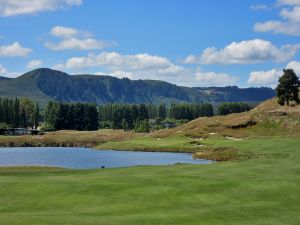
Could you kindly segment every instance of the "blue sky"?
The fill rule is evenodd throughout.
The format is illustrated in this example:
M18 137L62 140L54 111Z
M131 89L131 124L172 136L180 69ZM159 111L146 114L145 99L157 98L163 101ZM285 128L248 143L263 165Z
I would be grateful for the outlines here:
M99 75L105 74L120 77L128 77L132 79L157 79L188 86L218 86L237 85L242 87L253 86L275 86L283 68L292 68L300 74L299 42L300 30L300 0L212 0L208 1L190 0L48 0L0 0L0 76L16 77L25 72L40 67L47 67L64 71L71 74L84 73Z

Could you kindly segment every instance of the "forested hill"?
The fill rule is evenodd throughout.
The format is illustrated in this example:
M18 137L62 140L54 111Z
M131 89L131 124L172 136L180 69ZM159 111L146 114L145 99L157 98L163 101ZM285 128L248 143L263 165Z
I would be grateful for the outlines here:
M218 88L192 88L182 87L162 81L148 80L130 80L126 78L120 79L109 76L87 75L69 75L59 71L44 68L31 71L17 78L11 79L0 79L0 96L5 97L28 97L36 101L45 102L52 100L72 102L94 102L99 104L116 102L121 103L147 103L181 101L184 102L210 102L235 101L248 101L246 102L261 101L273 97L275 93L274 90L267 88L262 88L240 89L236 87Z

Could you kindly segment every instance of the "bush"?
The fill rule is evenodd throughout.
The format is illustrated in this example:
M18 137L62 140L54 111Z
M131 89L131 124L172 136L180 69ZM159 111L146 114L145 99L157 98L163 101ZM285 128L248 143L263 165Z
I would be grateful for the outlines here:
M137 133L146 133L150 132L150 127L148 121L149 120L143 120L141 121L137 121L135 125L134 131Z
M0 123L0 129L7 129L11 127L7 124L5 123L4 123Z

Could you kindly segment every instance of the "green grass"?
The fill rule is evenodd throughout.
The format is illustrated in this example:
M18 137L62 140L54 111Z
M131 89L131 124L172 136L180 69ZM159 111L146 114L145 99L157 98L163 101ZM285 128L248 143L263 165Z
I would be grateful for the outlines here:
M300 225L300 140L291 138L255 138L239 141L232 141L217 137L211 137L203 142L216 147L227 146L238 148L241 154L256 156L250 159L201 165L148 166L128 168L78 171L43 168L6 168L0 169L0 224L7 225L44 225L48 224L71 225L93 224L114 225L178 225L266 225ZM181 141L174 137L171 144L176 146L182 145ZM136 144L143 144L142 140L135 139Z
M177 135L165 137L166 138L158 138L151 136L145 136L133 138L123 141L109 141L95 147L97 149L101 150L105 149L120 150L143 151L174 152L184 152L193 153L193 158L200 158L220 161L224 161L233 160L242 157L238 152L239 151L231 146L215 146L207 141L196 139L198 138L192 138L181 134L177 134ZM216 136L219 138L225 138L218 135Z
M96 146L96 149L104 149L123 150L127 150L150 151L170 151L177 152L175 151L184 152L192 152L197 151L196 147L189 143L193 140L189 140L188 137L180 135L173 135L175 136L171 136L164 138L157 138L150 136L144 136L130 139L123 141L112 141L106 142L100 145Z

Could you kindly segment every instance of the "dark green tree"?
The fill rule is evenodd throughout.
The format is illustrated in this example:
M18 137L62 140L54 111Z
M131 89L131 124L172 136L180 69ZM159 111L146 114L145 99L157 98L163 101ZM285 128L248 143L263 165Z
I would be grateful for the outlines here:
M45 129L50 130L54 130L57 128L55 128L58 112L58 104L52 101L49 101L45 110L44 118L45 120Z
M16 98L14 104L14 120L13 127L15 127L15 128L20 126L20 103L18 98Z
M219 105L218 110L218 114L221 115L226 115L234 113L239 113L247 111L248 111L252 108L246 103L241 103L234 102L230 103L223 103Z
M37 129L39 125L40 116L40 112L39 105L37 102L35 106L34 119L34 125L35 129Z
M284 74L279 78L279 83L276 89L277 96L278 102L281 106L285 104L289 105L290 101L294 101L298 103L300 103L299 94L299 89L300 83L299 79L295 73L292 69L285 69L283 70Z

